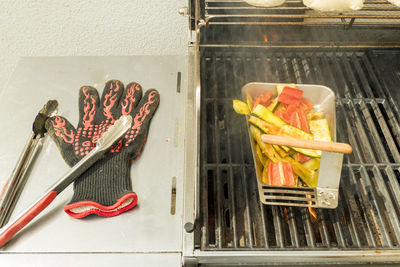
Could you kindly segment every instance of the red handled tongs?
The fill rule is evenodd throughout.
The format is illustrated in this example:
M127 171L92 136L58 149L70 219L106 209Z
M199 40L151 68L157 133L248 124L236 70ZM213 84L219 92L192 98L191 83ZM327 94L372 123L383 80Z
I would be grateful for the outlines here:
M76 164L60 179L43 194L43 196L29 206L26 210L21 213L13 220L0 229L0 248L6 243L19 231L25 226L49 205L56 197L60 193L97 161L102 158L111 146L131 127L132 121L132 117L128 115L129 116L122 116L111 126L108 129L96 143L96 147Z

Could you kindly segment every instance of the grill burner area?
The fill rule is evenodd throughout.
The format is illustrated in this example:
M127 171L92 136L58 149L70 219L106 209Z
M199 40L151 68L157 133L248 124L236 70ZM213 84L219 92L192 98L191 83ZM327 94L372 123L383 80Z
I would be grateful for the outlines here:
M208 48L201 48L201 87L200 200L199 229L196 233L196 246L202 250L302 250L306 251L334 249L346 250L369 249L399 249L400 237L400 129L399 125L400 77L400 55L398 51L383 50L347 51L290 52L286 50L246 49L248 50ZM344 157L341 180L339 204L337 210L317 209L318 220L312 222L307 208L267 206L260 203L257 190L257 184L245 118L232 110L232 99L241 99L241 87L249 82L307 83L324 85L333 89L336 95L337 119L337 141L351 143L354 152Z

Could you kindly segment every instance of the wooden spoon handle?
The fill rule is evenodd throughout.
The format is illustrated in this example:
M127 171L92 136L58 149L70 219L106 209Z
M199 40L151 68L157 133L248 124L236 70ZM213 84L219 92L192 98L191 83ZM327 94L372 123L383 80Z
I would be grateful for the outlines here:
M352 153L352 148L349 144L345 143L329 142L309 140L294 138L271 135L261 134L261 140L265 143L277 145L282 145L301 148L319 150L327 151L332 152L346 153L347 154Z

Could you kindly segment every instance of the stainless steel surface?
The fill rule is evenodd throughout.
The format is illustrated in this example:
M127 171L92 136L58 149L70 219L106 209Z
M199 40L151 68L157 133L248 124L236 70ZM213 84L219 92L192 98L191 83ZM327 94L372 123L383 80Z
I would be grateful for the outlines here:
M184 123L184 104L187 91L187 58L183 56L134 56L130 57L65 57L23 58L19 63L9 83L2 92L0 100L0 118L3 130L0 134L0 183L4 185L5 179L11 170L26 139L26 134L30 128L26 122L31 121L38 104L48 99L58 99L61 115L68 117L74 126L78 122L78 89L85 84L94 86L101 92L106 81L110 79L119 79L126 84L131 81L139 82L144 89L157 88L161 96L160 104L151 124L145 148L140 158L132 164L131 173L133 189L138 195L138 205L133 209L118 216L110 218L91 217L86 219L74 219L65 214L61 208L70 201L72 194L72 187L68 187L37 219L0 250L0 261L3 262L2 257L9 259L16 253L46 258L49 253L56 253L59 257L60 266L65 259L77 256L88 259L91 253L103 253L118 262L118 258L130 258L133 265L135 258L140 258L146 253L157 255L170 254L172 258L179 257L182 247L182 239L184 143L185 130ZM54 182L54 178L66 172L69 168L62 159L54 143L49 140L45 140L43 151L39 156L16 208L16 213L24 208ZM176 177L176 200L175 215L170 214L172 177ZM180 94L176 91L178 71L182 73Z
M5 254L1 255L1 262L2 266L7 266L11 267L18 266L46 266L89 267L94 266L98 267L123 266L153 267L158 266L166 266L177 267L181 266L181 253L119 253L115 254L101 253L79 253L66 255L61 253L27 253Z
M377 256L382 259L380 266L391 266L388 264L396 264L393 266L398 266L399 258L399 251L381 250L349 251L334 250L330 251L314 251L310 253L305 253L302 251L297 251L293 250L289 251L281 251L277 250L273 251L260 251L254 250L252 251L228 251L224 252L218 251L210 251L202 252L196 251L195 255L202 266L228 266L248 266L259 265L263 266L267 265L312 266L322 266L341 263L345 266L348 264L359 264L362 266L376 266L372 264L376 262Z
M199 108L198 101L199 94L197 93L200 89L199 78L200 71L197 66L198 62L195 57L197 47L193 45L189 47L188 68L188 88L185 103L185 126L186 130L185 143L185 167L184 198L184 209L183 224L192 223L196 228L197 222L196 220L199 202L198 200L199 194L199 161L198 157L199 127L200 127L198 119ZM188 232L182 227L183 243L183 249L182 253L183 263L186 266L190 266L189 262L195 260L193 257L194 241L194 236L193 232Z

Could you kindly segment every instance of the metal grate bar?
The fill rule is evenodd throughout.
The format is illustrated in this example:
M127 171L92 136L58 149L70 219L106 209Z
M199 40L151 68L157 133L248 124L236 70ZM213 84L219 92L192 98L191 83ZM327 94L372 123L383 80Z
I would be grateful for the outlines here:
M376 71L374 71L373 62L372 64L371 60L367 54L362 54L360 58L361 58L360 63L364 66L363 71L370 84L373 89L373 93L379 93L379 97L382 98L391 98L391 95L387 93L387 91L383 89L382 83L382 79L378 79L376 75Z
M223 214L221 201L221 196L223 188L221 186L221 180L220 171L217 166L216 173L216 178L214 182L213 192L212 192L215 197L214 199L215 203L214 204L216 208L216 215L215 213L216 218L215 223L216 221L215 229L216 229L215 233L216 243L220 249L224 243L223 229ZM213 114L214 118L213 123L214 121L214 130L215 128L214 142L217 148L216 159L216 163L218 164L222 163L221 158L223 157L220 155L224 153L224 149L223 144L225 143L220 143L219 124L218 110L218 106L216 100L211 104L213 104L213 109L215 113ZM219 89L220 90L216 90L217 95L224 91ZM213 79L218 82L220 79ZM216 68L216 63L213 67ZM215 70L213 73L217 73ZM220 88L223 86L219 87Z
M389 102L389 106L385 106L381 114L388 113L388 117L384 118L388 125L389 124L392 131L394 131L393 137L397 140L397 144L399 144L400 130L399 124L397 119L400 115L400 113L398 105L398 101L394 100L391 94L388 93L387 90L384 90L383 87L390 88L386 85L388 81L389 82L400 82L398 75L394 76L394 75L390 76L390 79L378 79L372 63L371 63L370 59L365 56L364 55L363 60L364 64L370 78L374 85L374 89L380 91L383 99L384 98ZM398 83L392 87L397 88ZM376 61L379 58L374 57ZM397 58L394 58L395 63ZM386 104L386 101L383 103ZM393 70L390 71L393 72ZM385 72L386 74L386 69Z
M261 212L257 212L254 208L253 212L257 214L256 216L257 216L256 220L252 220L252 221L255 225L254 230L255 228L254 236L255 234L255 247L265 246L266 242L265 243L267 236L265 229L266 229L265 224L263 221L262 223L263 213L261 208ZM247 69L246 67L244 71L245 75L253 76L253 74L256 80L257 80L261 79L261 75L260 73L256 71L256 64L262 64L261 59L258 57L251 57L251 62L254 62L254 64L248 64L248 68ZM258 198L256 194L252 194L251 197L253 201L253 203L259 203L258 205L262 205L258 200ZM254 187L253 188L252 192L256 192L256 187ZM253 183L251 184L254 186L257 184ZM257 204L253 205L256 206Z
M254 243L253 238L253 230L251 222L252 219L250 215L249 202L248 194L245 189L242 195L245 197L244 203L245 205L243 208L245 230L242 236L244 243L241 239L241 247L248 247L252 248ZM245 145L248 149L250 145L248 139L247 129L244 123L241 129L241 144ZM254 176L254 172L253 168L248 168L252 170L251 175L246 175L248 167L242 169L243 174L241 182L244 189L248 188L247 185L247 179ZM236 62L239 64L233 64L232 69L232 74L241 73L244 71L243 67L243 63L241 59ZM243 163L249 163L251 158L250 154L249 149L245 150L240 151L243 157ZM242 79L241 75L234 75L234 80L233 78L234 83L243 82L239 79ZM241 94L238 91L237 94ZM244 152L247 151L247 154Z
M268 240L269 240L268 232L267 227L268 229L267 223L268 225L268 219L267 215L265 211L264 205L260 202L258 201L260 212L261 210L260 214L261 218L260 217L261 222L262 234L262 243L265 248L269 248L270 244L269 246Z
M353 90L355 97L355 98L360 99L364 97L367 97L363 89L359 87L357 81L356 77L354 73L354 69L353 68L351 59L345 54L343 54L342 58L342 62L344 66L345 70L344 75L345 73L345 78L347 75L347 79L351 81L351 86Z
M332 68L333 63L331 59L332 59L332 57L328 57L326 54L322 54L324 55L321 55L321 61L322 65L318 66L317 70L319 69L323 70L323 77L325 78L322 78L329 88L340 88L338 83L338 79L335 76L333 71L331 70ZM337 90L333 89L336 95L340 96L339 90Z
M400 222L398 217L394 211L396 209L394 205L391 197L385 185L384 180L378 167L374 166L373 168L368 170L369 177L377 177L377 179L371 179L371 188L373 189L378 201L378 212L383 213L380 218L383 218L392 242L394 244L398 244L400 240Z
M339 206L338 204L338 208L334 210L331 210L327 211L329 215L329 218L333 225L334 231L334 237L336 238L338 247L346 247L345 234L350 234L347 232L345 232L345 230L343 222L344 222L343 217L340 217L340 212L342 209L341 205Z
M369 225L364 216L365 216L364 209L359 197L360 193L358 192L359 190L355 181L355 177L354 176L353 171L350 167L348 170L348 175L347 179L343 179L343 186L351 190L345 190L345 196L348 201L347 205L349 210L349 214L354 228L359 235L361 247L374 247L375 245Z
M349 57L349 61L351 61L354 67L354 72L357 77L358 84L360 89L362 88L362 91L364 91L367 98L379 98L379 90L372 90L370 83L367 78L366 75L366 71L362 69L360 57L354 53Z
M233 135L230 130L237 128L233 125L226 125L228 126L223 128L225 129L227 138L226 140L227 144L228 161L230 165L227 184L224 185L224 197L228 203L228 207L225 211L225 219L230 229L230 242L232 247L236 248L238 244L237 231L236 232L237 227L236 218L235 201L236 195L232 193L234 190L234 183L232 165L234 158L235 153L231 153L235 150L232 146L236 144L231 142ZM224 61L224 87L226 91L224 95L229 96L230 91L228 90L229 86L228 86L231 74L231 68L230 61ZM226 116L225 123L229 124L233 121L230 115L233 113L228 112L224 112L225 116ZM228 102L224 102L223 109L229 108L230 101Z
M238 231L237 216L235 207L236 199L236 194L231 193L236 191L234 189L234 183L233 172L232 168L229 173L229 179L227 192L228 198L231 202L229 204L230 218L229 216L230 224L230 230L232 234L232 245L235 249L239 245L238 238Z
M249 188L247 184L248 178L245 174L243 177L243 178L242 182L245 193L246 199L245 197L245 202L246 226L246 231L248 242L248 246L249 248L253 248L254 246L253 233L254 231L252 225L252 219L250 209L250 202L248 198L248 192L249 192L248 188Z
M306 242L307 246L311 248L315 248L316 246L316 240L315 235L311 221L310 215L307 208L301 208L300 211L301 212L301 216L305 233Z
M205 208L201 210L201 215L203 219L203 225L207 225L207 227L202 227L202 231L201 236L202 236L201 249L205 249L214 245L215 243L215 231L214 233L215 228L213 227L215 223L216 222L212 221L213 217L209 217L209 211L213 212L214 208L209 206L212 204L213 206L213 199L210 204L208 201L208 196L211 191L209 187L208 188L208 183L209 177L211 170L207 170L207 174L202 174L207 177L205 178L207 179L202 179L201 196L201 201Z
M400 162L400 156L398 146L397 146L395 141L391 132L390 126L386 123L384 115L382 113L378 103L374 100L371 100L370 104L370 108L373 112L370 113L375 116L373 116L375 125L378 127L380 133L379 134L381 137L383 145L385 145L385 150L386 152L391 154L387 154L391 156L391 162ZM399 132L399 128L394 128L394 131ZM392 121L395 123L396 125L396 121ZM380 101L383 102L385 101Z
M380 111L381 109L381 114L384 116L386 124L388 125L391 132L392 138L394 141L395 139L395 144L397 148L397 150L399 150L400 144L400 135L397 135L400 131L399 123L397 118L399 118L400 117L396 115L395 111L390 109L391 107L390 103L389 104L387 100L381 102L379 106Z
M350 105L350 100L345 99L337 102L337 129L343 129L346 131L338 131L338 140L352 144L353 149L353 153L344 157L344 162L349 162L354 163L365 162L364 157L365 159L363 148L362 150L363 145L362 141L363 139L358 138L358 132L353 130L355 129L353 124L355 119L349 119L351 115L346 113L346 107ZM337 76L340 78L343 78L341 76Z
M343 98L354 98L355 96L351 92L349 87L345 81L343 71L344 68L341 64L340 60L337 56L333 56L332 59L332 67L331 67L333 71L332 73L337 77L336 81L337 83L337 87L335 88L341 88L341 90L335 91L335 94Z
M215 230L216 228L215 234L216 244L218 248L221 248L225 243L225 239L223 234L224 226L223 221L224 223L223 216L223 211L221 201L220 202L222 192L222 188L220 185L220 180L221 178L219 169L217 169L214 190L212 193L215 197L215 204L214 204L216 208L216 218L215 223L216 221Z
M276 206L272 206L272 210L273 220L275 228L275 233L276 245L278 248L282 248L285 247L283 235L282 224L281 218L279 214L279 209L281 209Z
M382 98L384 98L389 101L391 108L396 114L400 114L399 109L398 102L392 97L397 93L393 89L397 88L400 81L399 76L397 71L390 68L391 64L386 64L391 61L398 62L399 56L395 51L393 57L389 58L385 57L381 57L381 53L373 54L374 55L367 54L363 57L366 70L368 71L368 76L373 82L375 88L382 94ZM376 70L377 66L374 66L373 61L381 61L379 65L385 64L386 68L378 75ZM390 78L384 78L388 72L391 74ZM388 88L392 88L391 92L388 91ZM388 83L392 83L389 85Z
M362 100L361 103L361 108L367 121L369 128L373 132L372 137L379 137L380 135L377 131L376 127L380 126L381 131L383 130L382 134L386 137L385 139L385 143L388 142L388 147L383 147L381 142L375 140L375 144L379 144L377 149L378 149L379 154L386 158L383 160L387 162L387 157L385 152L389 147L394 158L399 162L399 153L389 133L386 123L382 119L383 117L376 105L375 101L371 100L373 101L367 106L373 106L371 114L368 114L368 108ZM353 62L358 72L358 76L361 81L361 86L367 90L366 95L371 98L375 97L379 97L378 95L374 94L374 92L371 88L368 82L364 73L361 69L358 58L355 57L354 53L352 57L352 62ZM373 121L371 115L374 116L376 121Z
M399 182L400 183L397 176L397 180L396 182L396 177L395 170L394 172L392 167L386 167L385 169L380 171L381 176L379 177L382 177L388 189L390 197L391 202L392 201L394 208L392 211L389 211L391 215L392 216L396 216L400 221L400 194L397 194L400 190ZM400 238L396 238L398 239L398 245L400 242ZM399 229L400 229L400 227L397 227L397 231ZM397 232L396 230L396 236L397 236ZM398 170L397 168L397 172L398 174ZM395 223L396 225L396 221L394 221Z
M376 162L376 158L381 156L374 154L370 140L371 137L367 135L363 121L359 116L356 110L357 108L355 104L351 100L345 107L345 111L350 121L349 121L352 126L351 128L355 133L356 138L359 140L359 149L362 154L361 162Z
M297 228L296 224L294 211L293 207L288 207L287 209L288 217L288 221L290 233L291 241L292 246L297 247L301 246L300 245L300 243Z
M365 121L367 126L366 128L369 133L369 136L372 136L371 140L376 154L379 155L379 161L377 162L390 162L389 159L388 155L382 143L377 130L375 126L375 122L373 121L371 113L369 111L368 106L370 106L370 104L366 104L366 102L362 100L359 103L358 107L359 109L360 117L364 118ZM378 122L376 125L379 126Z
M317 214L318 220L318 227L321 240L321 246L330 248L329 247L331 246L330 239L328 231L327 224L325 220L325 217L322 209L315 209Z
M381 246L387 247L392 245L388 231L391 229L385 226L384 217L378 203L379 201L379 195L376 194L376 190L373 190L375 186L371 184L371 179L369 174L364 166L362 166L359 173L357 172L361 186L359 186L363 192L362 193L362 197L365 204L367 208L367 216L370 215L369 221L373 222L372 224L374 232L375 240L379 241L378 245Z
M246 238L248 242L248 246L253 249L255 243L254 238L255 233L256 229L255 229L253 224L252 213L253 215L251 204L252 204L251 199L249 195L251 191L248 182L248 177L244 175L243 184L244 188L247 189L244 194L245 194L246 199L245 201L246 205L245 210L246 208L246 226L247 224L246 231ZM240 68L240 73L245 73L246 76L251 74L246 71L248 70L242 66L246 63L241 61ZM247 133L243 132L244 136L247 137Z
M365 228L361 221L359 220L360 216L354 200L352 197L347 195L348 193L346 189L345 193L341 187L340 190L341 201L339 201L339 205L343 205L343 209L344 217L346 218L345 223L349 230L350 234L352 238L352 244L354 244L354 247L364 247L367 243L364 234ZM341 186L347 186L343 180L341 182ZM342 179L348 178L343 175L344 171L342 171ZM349 167L345 170L348 171ZM345 166L342 168L345 169Z

